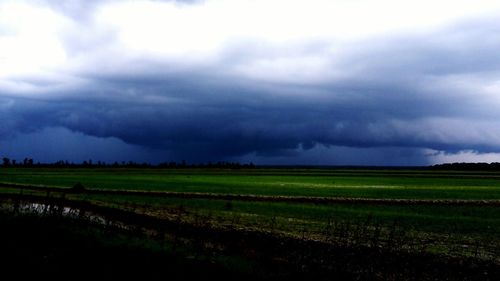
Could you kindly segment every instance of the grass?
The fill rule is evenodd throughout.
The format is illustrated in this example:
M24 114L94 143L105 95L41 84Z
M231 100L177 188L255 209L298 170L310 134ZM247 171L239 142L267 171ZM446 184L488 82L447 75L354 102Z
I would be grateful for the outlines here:
M88 188L189 192L229 193L240 194L267 195L302 196L411 199L500 199L500 173L448 173L428 171L408 171L324 170L264 169L242 170L207 170L143 169L38 169L0 168L0 181L19 183L70 187L79 181Z
M364 204L319 205L302 203L260 202L229 201L223 200L197 199L161 198L149 198L133 196L119 196L87 195L84 199L124 205L146 206L153 209L174 209L181 206L189 210L215 213L223 212L229 216L239 214L248 216L255 215L266 217L273 216L308 221L316 221L324 223L330 219L335 218L345 220L364 220L370 217L375 218L382 223L390 224L396 220L408 227L444 232L449 232L451 228L462 232L486 234L500 233L500 220L498 207L490 206L424 206L420 205L406 206L380 206Z
M157 216L178 216L178 210L182 210L183 219L191 223L200 220L209 224L270 231L287 234L297 237L306 237L323 240L332 238L324 234L331 223L340 224L348 224L352 229L349 235L356 236L354 228L358 226L372 228L380 226L383 232L380 239L389 239L389 233L396 227L401 230L414 241L419 241L423 246L425 240L433 240L433 244L447 244L438 251L447 253L451 248L460 245L472 245L475 241L493 249L500 249L500 240L497 235L500 231L500 220L498 207L481 206L379 206L359 204L353 205L326 205L233 201L198 199L145 198L132 196L116 197L91 196L86 199ZM483 252L491 252L488 248Z
M240 170L210 169L146 169L80 168L76 169L0 168L0 182L69 187L80 181L86 188L219 193L263 195L306 196L393 199L433 199L462 200L477 199L481 200L500 199L500 173L490 172L452 172L417 170L346 170L324 169L262 169ZM212 224L279 232L295 236L306 236L323 239L325 231L332 222L352 226L368 224L371 231L380 226L387 237L396 224L416 241L428 240L435 251L449 252L452 247L480 242L485 251L494 252L500 250L500 208L496 206L420 205L325 204L270 202L254 202L200 199L161 198L149 196L113 195L88 195L75 194L68 198L91 201L110 206L143 212L156 216L175 216L179 210L184 210L184 219L191 222L200 217ZM14 189L0 189L0 192L19 192ZM357 235L353 227L351 235ZM44 196L43 191L37 194Z
M105 279L176 280L312 280L411 280L499 280L498 265L477 260L462 260L429 254L417 255L364 248L353 249L342 247L333 247L320 243L292 240L263 235L254 236L233 232L222 237L208 233L200 234L205 239L196 239L201 243L188 244L171 237L157 236L153 238L145 233L110 225L95 224L88 220L49 215L16 214L1 209L0 214L0 249L0 260L3 275L20 279L49 278L53 280L69 279L74 280ZM191 239L201 237L192 232Z

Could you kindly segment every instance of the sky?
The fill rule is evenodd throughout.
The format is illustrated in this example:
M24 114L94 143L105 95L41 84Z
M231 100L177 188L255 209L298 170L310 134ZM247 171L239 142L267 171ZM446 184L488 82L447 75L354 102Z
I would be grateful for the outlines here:
M179 1L1 0L0 5L0 156L16 159L32 158L40 162L97 160L111 162L117 161L158 162L185 160L192 163L211 161L236 161L270 165L427 165L446 162L500 162L500 0L419 0L303 0L199 0Z

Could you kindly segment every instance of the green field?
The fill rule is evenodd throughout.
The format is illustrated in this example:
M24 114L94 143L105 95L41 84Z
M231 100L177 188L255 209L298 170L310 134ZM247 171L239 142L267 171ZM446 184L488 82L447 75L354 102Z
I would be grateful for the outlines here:
M500 199L500 173L490 172L450 172L423 170L404 170L278 169L265 168L241 170L209 169L160 169L92 168L0 168L0 182L53 187L71 187L79 182L88 189L187 192L265 196L290 196L388 199L435 200L433 204L375 204L353 201L340 204L324 204L281 202L255 202L251 201L190 198L166 198L154 196L81 194L67 195L70 199L87 201L159 217L182 219L187 222L194 223L201 218L215 227L233 227L271 232L284 235L329 241L333 243L351 243L370 244L376 234L377 242L386 247L396 238L402 241L401 249L417 248L432 252L463 256L476 256L497 260L500 252L500 204L481 205L449 204L455 200L469 200L493 202ZM16 188L1 188L1 192L19 193ZM34 191L30 193L43 196L44 192ZM360 237L360 231L366 236Z
M374 198L439 199L500 199L500 173L411 171L401 170L343 170L321 169L251 169L247 170L189 169L184 170L174 169L84 169L80 168L76 169L15 169L1 168L0 173L0 181L27 184L70 187L79 182L90 188L137 190L152 190L186 192L199 192L268 195L338 197Z

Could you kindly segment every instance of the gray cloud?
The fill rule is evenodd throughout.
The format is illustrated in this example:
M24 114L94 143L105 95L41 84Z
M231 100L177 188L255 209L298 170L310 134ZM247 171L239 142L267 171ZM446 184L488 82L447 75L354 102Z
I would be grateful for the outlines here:
M450 152L469 150L484 152L500 152L500 106L498 74L500 70L500 23L484 19L455 24L441 30L423 34L396 35L343 43L332 51L328 41L321 39L311 42L290 44L287 49L269 44L249 44L252 40L226 45L216 58L201 62L187 62L169 57L140 56L126 51L117 52L116 30L89 25L81 34L66 33L61 36L70 59L69 65L62 68L71 83L62 83L59 76L16 77L16 81L44 94L30 94L20 86L0 87L0 134L4 141L18 134L28 134L48 128L64 128L77 134L109 140L120 140L129 145L162 151L168 157L201 161L242 157L279 160L281 156L300 158L302 154L314 155L308 159L320 159L327 146L338 152L370 150L373 156L391 158L389 151L407 151L406 157L415 163L423 163L422 148ZM88 11L90 16L97 2L71 1L61 5L50 2L56 10L70 17L81 27L92 20L85 16L80 17L80 11ZM66 132L58 131L59 135L72 139ZM308 70L309 66L314 75L308 76Z

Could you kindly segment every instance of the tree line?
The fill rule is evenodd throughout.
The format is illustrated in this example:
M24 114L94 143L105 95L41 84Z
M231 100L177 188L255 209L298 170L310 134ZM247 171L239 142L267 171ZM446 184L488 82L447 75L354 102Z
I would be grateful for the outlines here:
M3 166L33 166L34 164L33 159L31 158L26 158L22 161L18 161L14 159L10 160L12 159L5 157L3 157L2 162Z
M153 164L146 162L140 163L132 161L125 161L109 163L102 161L85 160L80 163L71 162L66 160L62 160L51 163L43 163L37 162L36 164L32 158L26 158L22 161L18 161L7 157L2 157L2 165L5 167L56 167L60 168L71 167L111 167L116 168L120 167L131 168L229 168L233 169L238 168L255 168L255 166L252 162L246 163L223 161L200 163L189 163L185 160L164 162L157 164Z

